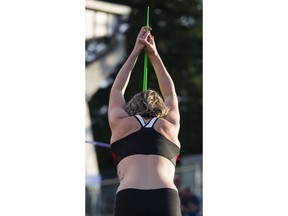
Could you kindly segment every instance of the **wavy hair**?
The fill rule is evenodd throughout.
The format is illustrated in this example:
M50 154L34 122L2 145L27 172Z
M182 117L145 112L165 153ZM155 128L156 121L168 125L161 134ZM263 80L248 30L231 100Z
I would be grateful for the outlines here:
M169 111L169 107L167 107L162 97L154 90L148 89L148 90L138 93L132 97L132 99L127 103L125 111L131 116L137 115L137 114L143 117L144 118L151 118L156 117L160 118L165 116L167 115Z

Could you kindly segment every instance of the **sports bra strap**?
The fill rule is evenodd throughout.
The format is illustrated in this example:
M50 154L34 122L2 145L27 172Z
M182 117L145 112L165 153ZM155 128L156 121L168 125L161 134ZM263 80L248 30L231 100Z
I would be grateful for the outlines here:
M158 118L156 117L152 118L148 123L145 123L145 122L141 116L139 115L135 115L136 119L138 120L142 127L147 128L152 128L154 125Z
M146 125L143 119L140 115L135 115L136 119L138 120L142 127L144 127Z
M157 120L159 118L155 117L153 118L146 124L145 128L152 128Z

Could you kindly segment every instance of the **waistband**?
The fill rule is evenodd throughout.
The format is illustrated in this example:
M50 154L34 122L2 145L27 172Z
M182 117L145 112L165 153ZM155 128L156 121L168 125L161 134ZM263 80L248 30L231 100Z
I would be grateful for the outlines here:
M178 191L172 188L163 188L149 189L145 189L131 188L127 188L122 190L121 190L117 192L116 196L119 195L127 193L131 194L132 193L143 193L141 194L145 193L150 194L150 195L155 193L156 194L165 192L170 193L177 193L178 195Z

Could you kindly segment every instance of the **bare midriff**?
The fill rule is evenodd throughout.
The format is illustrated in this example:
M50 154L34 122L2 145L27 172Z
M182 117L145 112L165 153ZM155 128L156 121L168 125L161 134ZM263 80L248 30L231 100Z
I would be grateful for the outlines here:
M117 167L118 177L120 181L120 184L116 192L126 189L130 188L139 189L148 189L169 188L177 190L177 188L174 183L175 166L173 164L170 160L164 157L157 155L132 155L125 158L119 163Z

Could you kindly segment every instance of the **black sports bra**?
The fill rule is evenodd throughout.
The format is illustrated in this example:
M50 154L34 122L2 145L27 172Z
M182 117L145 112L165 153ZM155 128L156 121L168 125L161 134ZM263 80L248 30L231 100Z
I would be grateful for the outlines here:
M146 124L143 119L140 115L135 115L136 119L138 120L142 127L141 129L128 135L127 136L116 141L111 145L112 155L117 165L123 159L128 156L139 154L148 155L159 155L165 157L171 161L176 166L176 161L180 152L180 148L174 143L169 140L164 136L158 132L153 128L155 123L159 119L156 117L153 118Z

